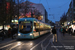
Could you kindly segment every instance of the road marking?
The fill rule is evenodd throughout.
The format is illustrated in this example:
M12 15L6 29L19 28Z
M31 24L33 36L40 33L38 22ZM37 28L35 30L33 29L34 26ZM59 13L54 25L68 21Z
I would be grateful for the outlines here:
M50 42L46 45L45 49L47 49L48 45L50 44L51 40L48 41Z
M71 36L74 37L75 37L75 36Z
M52 41L53 37L50 41L53 46L55 45L53 44ZM56 50L58 50L58 48L54 47Z
M14 46L11 46L13 47L6 49L8 50L12 50L12 49L17 47L21 45L21 46L26 45L26 46L31 45L33 44L31 43L32 44L28 43L16 42L18 43Z
M59 38L58 37L59 42L64 46L66 45L64 44L63 43L62 36ZM60 34L60 32L57 33L61 35L58 35L58 36L62 35Z
M10 48L11 49L7 49L5 50L10 50L20 45L16 45Z
M31 50L32 50L42 42L50 36L50 35L47 37L39 43L30 49ZM14 46L9 49L6 50L10 50L20 45L16 45ZM5 47L7 47L6 45ZM11 45L12 45L12 44L11 43ZM24 44L23 43L23 45L24 45Z
M31 48L30 50L32 50L42 42L41 40L41 42Z
M43 48L42 42L41 44L41 48Z
M75 40L70 40L72 41L68 40L65 40L61 42L75 42Z
M50 41L52 45L54 46L54 45L51 41L52 41L52 37L49 41L49 42L44 48L43 46L43 50L46 50L48 46L50 43ZM53 47L57 50L59 50L55 47Z
M42 50L46 50L47 47L50 43L50 39L49 42L45 47L42 46L44 45L42 45L44 41L41 43ZM52 35L51 33L50 35ZM48 37L47 36L47 38L48 38Z
M51 34L50 35L46 37L46 38L36 45L29 50L32 50L37 46L48 38ZM0 49L4 48L13 44L17 42L12 43L1 47L0 48ZM20 45L15 45L14 47L10 48L10 50L18 46ZM14 41L15 41L15 40L14 39ZM11 41L10 40L10 42L11 42Z
M6 50L11 50L16 47L21 45L16 45L14 46L9 49ZM23 43L22 45L24 45Z
M0 49L4 48L13 44L14 44L14 43L9 44L4 46L0 47ZM16 42L15 42L16 43Z
M37 46L48 38L51 34L48 36L43 40L31 48L30 50L32 50Z
M46 50L47 44L44 48L43 46L44 45L42 45L45 40L51 35L53 34L50 34L41 44L42 50ZM49 45L49 44L48 43L48 45Z
M52 39L50 38L49 42L44 48L41 42L41 44L42 50L46 50L48 46L50 43L50 41L53 46L55 45L52 43ZM58 50L58 48L54 47L56 50ZM61 43L64 47L65 45Z

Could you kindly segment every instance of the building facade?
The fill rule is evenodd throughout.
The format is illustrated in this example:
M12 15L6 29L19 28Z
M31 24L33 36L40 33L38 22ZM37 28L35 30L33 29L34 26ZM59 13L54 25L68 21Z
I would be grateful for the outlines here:
M70 13L70 9L69 7L67 14L66 13L67 19L67 21L70 22L71 20Z
M71 23L73 23L74 20L75 22L75 0L71 0L70 5L69 3L69 8L67 14L67 21Z
M19 10L19 18L26 17L33 17L44 22L47 22L47 12L42 4L37 4L27 1L22 3L18 6L20 7Z

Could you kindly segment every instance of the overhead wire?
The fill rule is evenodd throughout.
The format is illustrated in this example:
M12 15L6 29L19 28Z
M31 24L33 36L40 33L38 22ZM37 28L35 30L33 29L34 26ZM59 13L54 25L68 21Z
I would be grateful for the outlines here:
M58 7L50 8L47 0L46 0L49 10L52 9L60 8L64 6L65 4L66 6L68 2L67 2L64 4Z
M50 10L49 5L47 0L46 1L50 12Z
M50 12L50 10L49 5L47 0L46 1ZM48 15L53 16L53 20L54 18L54 14L50 14Z
M58 7L50 8L51 9L61 8L60 9L64 6L68 4L67 3L70 1L67 2L64 4Z
M49 9L49 5L47 0L46 1Z
M66 5L68 5L66 4L70 1L66 2L66 3L62 5L57 7L51 8L52 9L60 8Z
M46 1L50 12L50 9L54 9L59 8L61 9L65 4L66 6L69 1L62 5L58 7L50 8L47 0ZM53 20L54 19L54 15L61 15L59 14L48 14L53 16Z

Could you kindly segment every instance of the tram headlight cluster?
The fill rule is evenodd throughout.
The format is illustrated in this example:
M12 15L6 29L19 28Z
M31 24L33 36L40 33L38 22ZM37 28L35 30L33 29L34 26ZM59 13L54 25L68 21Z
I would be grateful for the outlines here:
M20 32L19 34L18 32L18 36L21 36Z
M34 34L30 33L30 37L31 36Z

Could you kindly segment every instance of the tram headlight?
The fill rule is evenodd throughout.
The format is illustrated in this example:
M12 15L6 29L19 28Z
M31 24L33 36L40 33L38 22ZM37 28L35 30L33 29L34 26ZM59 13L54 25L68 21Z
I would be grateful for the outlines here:
M30 36L34 35L32 34L31 32Z
M21 36L20 32L18 35L19 36Z

